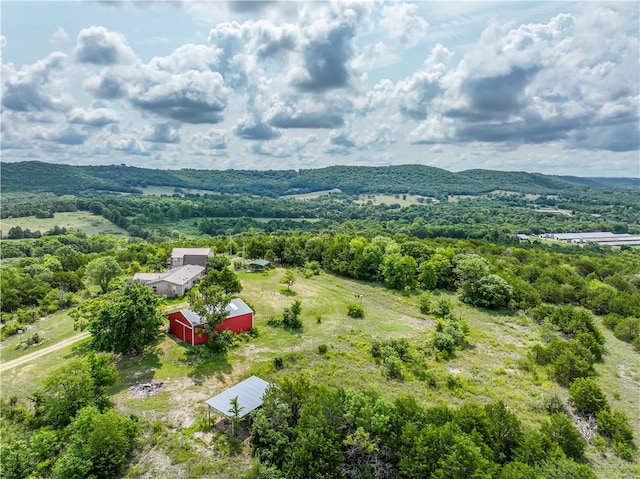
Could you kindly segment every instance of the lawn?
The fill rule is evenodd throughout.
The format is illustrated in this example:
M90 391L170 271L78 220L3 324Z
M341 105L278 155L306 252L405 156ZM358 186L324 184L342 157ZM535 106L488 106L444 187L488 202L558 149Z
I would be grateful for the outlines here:
M363 204L370 202L375 205L380 204L384 204L388 205L395 204L399 204L402 208L410 205L419 203L418 199L423 199L425 204L430 204L438 201L432 198L419 195L403 194L397 194L393 195L389 194L363 194L358 196L356 203Z
M54 218L36 218L35 216L27 217L2 219L2 236L6 236L10 228L18 226L23 229L30 229L32 232L39 231L43 234L50 230L56 226L70 230L81 230L90 236L103 233L107 234L111 234L124 237L128 237L127 231L113 224L101 216L95 215L88 212L78 211L74 212L65 212L55 213Z
M240 273L243 289L241 296L254 308L258 336L223 355L200 360L189 353L194 350L169 336L163 336L156 345L140 357L119 359L119 379L110 392L113 400L121 411L138 415L143 429L142 448L125 477L134 478L166 477L167 471L176 477L209 477L234 478L251 464L246 427L241 433L241 449L234 453L225 436L229 425L214 414L212 429L207 425L205 400L252 374L277 383L282 375L304 373L315 383L356 389L374 387L388 400L410 393L423 405L444 404L456 406L465 401L489 402L502 399L531 428L537 427L546 416L541 407L544 397L553 391L566 399L567 393L550 379L543 368L522 369L521 360L540 335L539 327L523 316L501 314L469 307L448 293L439 293L452 299L455 315L464 318L470 326L469 345L448 361L436 360L424 351L436 322L418 311L417 297L396 294L377 284L364 283L326 274L305 278L298 272L290 293L280 282L284 270L273 269L265 273ZM605 362L598 366L600 383L611 392L610 405L626 412L635 431L640 431L640 410L636 407L640 393L640 362L631 347L606 332L608 353ZM67 357L83 350L81 345L61 350L2 375L2 395L29 396L41 378ZM382 366L376 363L370 353L372 340L403 337L410 341L416 364L407 367L402 380L390 379ZM638 472L635 466L610 456L605 457L590 446L587 456L601 476L631 478ZM269 318L281 314L295 299L302 302L302 330L293 331L267 325ZM159 394L144 398L132 396L128 388L139 380L163 382ZM353 319L346 315L349 302L360 303L365 311L364 319ZM283 368L278 370L273 362L276 357L282 358ZM317 347L326 344L328 352L320 354ZM52 318L64 323L64 317Z

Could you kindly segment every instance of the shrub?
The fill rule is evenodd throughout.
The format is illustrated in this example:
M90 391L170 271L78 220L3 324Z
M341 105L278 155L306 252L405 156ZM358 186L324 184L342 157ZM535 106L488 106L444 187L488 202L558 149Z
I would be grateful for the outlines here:
M619 340L627 342L631 342L640 336L640 318L625 318L618 322L613 331L614 334Z
M626 442L631 444L633 440L633 431L628 422L626 414L622 411L611 411L607 410L602 410L597 414L596 421L598 429L598 433L603 436L618 442Z
M605 316L604 317L602 321L604 326L610 330L614 330L617 325L623 318L619 314L615 313L610 313Z
M218 333L213 334L210 340L210 346L212 351L218 353L223 353L229 350L232 346L235 340L233 331L228 330L224 330Z
M283 368L284 367L284 363L283 358L278 356L273 359L273 361L275 368L279 370Z
M559 413L551 414L550 420L542 425L541 429L541 433L560 446L561 448L568 457L575 459L581 458L586 447L586 443L580 433L573 424L570 419L563 414Z
M323 355L327 353L328 349L327 345L325 344L321 344L318 346L318 350L319 354Z
M546 411L550 414L557 413L565 413L565 406L564 402L560 396L557 393L553 392L543 398L543 406Z
M571 385L569 391L569 398L571 403L582 416L596 416L600 411L608 409L607 399L595 380L588 378L577 378Z
M424 314L428 314L431 310L431 295L427 292L423 293L419 296L418 301L420 312Z
M353 318L364 318L364 310L362 306L358 304L354 303L349 303L347 307L347 315Z
M438 300L431 310L431 313L437 318L443 319L447 318L451 315L452 309L452 304L448 297L443 297Z
M455 348L455 340L451 335L444 332L435 332L433 339L433 346L438 352L452 353Z

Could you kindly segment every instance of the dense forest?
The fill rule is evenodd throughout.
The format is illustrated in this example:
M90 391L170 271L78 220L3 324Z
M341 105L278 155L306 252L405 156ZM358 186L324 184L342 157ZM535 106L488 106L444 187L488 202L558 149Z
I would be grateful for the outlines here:
M473 170L457 173L417 166L378 168L335 167L295 172L212 172L147 170L127 167L74 167L25 162L25 170L3 163L3 220L29 219L29 226L3 228L0 273L1 337L18 348L37 347L44 339L31 331L42 319L59 314L92 333L88 343L41 379L29 395L2 396L0 476L10 478L145 477L138 463L152 451L163 450L172 466L198 460L199 467L183 469L184 477L212 477L218 467L240 468L222 477L269 478L323 477L330 478L605 478L611 470L625 479L637 471L637 413L622 408L625 399L601 377L622 344L638 359L640 352L640 248L565 245L539 239L519 242L513 234L571 231L604 231L640 233L640 195L635 189L614 187L626 183ZM296 278L311 281L322 274L332 277L326 284L334 286L343 281L379 288L424 319L423 329L407 335L364 333L356 324L337 337L352 349L324 343L288 355L283 352L253 365L277 386L269 389L263 406L244 425L243 442L225 432L203 450L192 434L212 431L203 421L184 429L158 420L151 422L125 408L117 390L148 369L148 353L156 367L164 361L198 381L233 372L233 349L274 335L280 347L313 331L304 315L310 299L295 292ZM164 335L166 324L158 309L172 304L152 294L147 287L128 283L135 272L162 272L174 247L208 247L217 252L208 274L188 298L192 305L220 304L229 295L242 293L242 261L265 258L277 266L277 272L243 278L256 284L282 274L280 297L294 302L281 312L264 312L266 327L240 338L215 334L204 349L180 346ZM502 322L526 331L530 340L512 365L521 379L548 392L535 406L509 404L510 398L477 399L470 379L453 373L446 364L481 350L478 320L486 330ZM61 214L88 212L124 229L127 235L90 234L56 223ZM346 364L375 371L378 379L365 388L354 389L332 376ZM365 321L369 312L362 305L362 296L348 295L348 320ZM173 193L158 196L139 193L148 185L171 186ZM312 320L318 329L330 322L330 311L317 310ZM332 189L330 194L303 199L282 195ZM435 393L454 402L433 404L423 398ZM53 188L43 178L44 173L63 175ZM38 219L55 225L46 230L36 229Z
M272 197L337 188L349 195L368 193L401 193L437 197L449 195L474 195L487 193L497 190L506 190L537 194L577 193L594 189L599 190L606 189L610 191L622 188L638 189L640 184L637 179L609 178L584 179L573 177L562 177L520 172L504 172L485 170L470 170L454 173L438 168L421 165L409 165L378 167L350 166L333 166L319 169L271 171L245 170L154 170L122 165L100 166L75 166L35 162L2 163L1 193L18 192L53 192L60 195L71 194L87 190L98 190L124 192L141 192L141 188L149 186L165 186L206 190L221 193L240 193Z

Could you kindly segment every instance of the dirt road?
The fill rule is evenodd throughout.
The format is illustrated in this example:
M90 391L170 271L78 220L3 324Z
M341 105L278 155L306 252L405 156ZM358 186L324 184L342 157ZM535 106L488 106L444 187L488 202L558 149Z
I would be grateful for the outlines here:
M38 350L16 359L0 364L0 372L2 372L27 363L35 359L80 341L90 336L89 332L86 331L42 349Z

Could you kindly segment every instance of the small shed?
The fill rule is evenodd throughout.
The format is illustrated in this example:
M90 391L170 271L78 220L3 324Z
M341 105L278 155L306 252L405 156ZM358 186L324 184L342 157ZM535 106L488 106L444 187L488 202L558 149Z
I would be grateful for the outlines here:
M270 384L266 381L256 376L252 376L247 379L235 385L215 396L205 401L209 408L209 422L210 420L212 407L223 415L228 418L232 417L230 412L231 406L231 400L237 397L238 404L240 411L238 416L242 418L263 404L263 397Z
M251 271L263 271L269 268L271 264L270 261L263 259L256 259L249 262L248 265Z
M170 331L178 338L193 346L206 343L208 339L208 335L205 331L203 318L193 311L189 309L185 309L180 311L169 314L168 318L170 322ZM228 312L227 318L219 325L214 329L218 332L225 330L229 330L235 333L252 330L253 326L253 320L254 312L245 302L237 298L231 300L226 308Z

